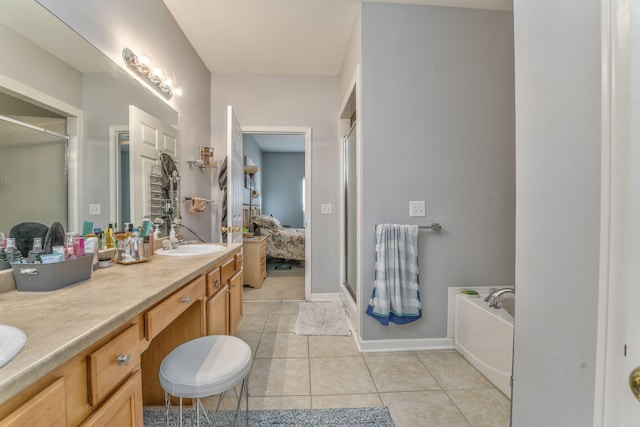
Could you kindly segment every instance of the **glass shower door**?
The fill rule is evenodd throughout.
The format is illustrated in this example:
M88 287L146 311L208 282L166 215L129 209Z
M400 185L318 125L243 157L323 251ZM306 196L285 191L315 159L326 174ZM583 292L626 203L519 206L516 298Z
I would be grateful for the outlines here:
M356 123L354 122L349 132L343 139L344 161L343 170L344 182L344 244L344 285L356 302L357 274L357 196L356 149Z

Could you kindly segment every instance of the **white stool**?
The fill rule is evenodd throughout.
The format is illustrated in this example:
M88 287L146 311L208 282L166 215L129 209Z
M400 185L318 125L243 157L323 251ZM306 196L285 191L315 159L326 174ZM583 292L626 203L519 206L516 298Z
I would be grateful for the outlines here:
M165 390L166 410L166 421L169 426L170 396L180 397L180 426L182 426L182 398L196 398L196 421L199 426L200 410L202 410L209 424L211 423L199 398L220 395L216 415L225 396L226 392L241 382L240 391L237 395L237 402L233 423L237 421L244 390L246 407L245 420L248 426L248 375L251 368L251 349L245 342L234 336L217 335L201 337L187 342L175 348L164 359L160 367L159 376L161 386Z

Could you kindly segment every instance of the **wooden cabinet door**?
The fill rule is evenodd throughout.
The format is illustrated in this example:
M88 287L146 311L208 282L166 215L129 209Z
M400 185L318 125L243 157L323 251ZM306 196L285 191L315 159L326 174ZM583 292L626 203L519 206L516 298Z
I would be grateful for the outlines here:
M142 381L140 371L136 371L119 389L82 424L82 427L98 427L107 426L130 427L143 427Z
M22 405L7 417L0 421L0 426L5 427L66 427L67 423L66 415L65 388L64 377L61 377Z
M230 327L229 335L234 335L238 325L242 318L243 292L243 273L242 270L236 273L229 281L230 290L229 294L230 298L229 303L229 329Z
M212 297L207 302L206 312L207 318L207 335L225 335L229 334L229 286L225 285Z

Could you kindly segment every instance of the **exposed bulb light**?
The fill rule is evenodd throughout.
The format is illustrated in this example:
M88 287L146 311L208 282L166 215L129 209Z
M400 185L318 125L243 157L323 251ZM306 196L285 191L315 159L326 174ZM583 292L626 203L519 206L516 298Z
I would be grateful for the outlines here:
M180 96L182 95L182 88L176 87L172 79L164 76L161 68L152 66L150 59L145 55L138 56L126 47L123 51L123 57L128 68L157 90L162 96L168 100L172 98L173 95Z

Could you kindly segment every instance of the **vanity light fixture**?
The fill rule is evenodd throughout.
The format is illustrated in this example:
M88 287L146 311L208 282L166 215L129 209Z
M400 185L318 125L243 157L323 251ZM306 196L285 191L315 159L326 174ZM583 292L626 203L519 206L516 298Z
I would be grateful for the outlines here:
M182 89L175 86L172 80L173 79L163 76L162 69L153 67L149 58L145 56L139 56L127 48L123 48L123 57L128 68L157 90L165 99L170 100L174 94L178 96L182 95Z

